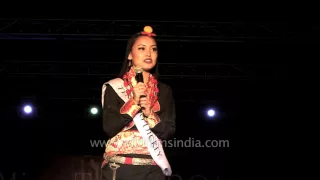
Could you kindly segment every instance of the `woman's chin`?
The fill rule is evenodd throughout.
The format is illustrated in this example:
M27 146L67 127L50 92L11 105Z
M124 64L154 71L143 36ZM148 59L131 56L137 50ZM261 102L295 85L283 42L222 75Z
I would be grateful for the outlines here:
M141 67L144 71L149 71L154 68L155 65L145 65Z

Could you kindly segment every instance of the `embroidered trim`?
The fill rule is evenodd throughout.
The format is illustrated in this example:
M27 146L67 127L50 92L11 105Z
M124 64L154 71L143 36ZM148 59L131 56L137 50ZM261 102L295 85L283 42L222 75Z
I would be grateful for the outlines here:
M149 126L151 128L155 127L160 121L160 119L157 114L154 113L154 111L151 111L151 113L149 117L145 118L145 119Z
M120 109L120 113L123 114L127 114L131 116L132 117L134 117L140 109L140 106L137 105L131 97L129 100L129 101L126 102Z

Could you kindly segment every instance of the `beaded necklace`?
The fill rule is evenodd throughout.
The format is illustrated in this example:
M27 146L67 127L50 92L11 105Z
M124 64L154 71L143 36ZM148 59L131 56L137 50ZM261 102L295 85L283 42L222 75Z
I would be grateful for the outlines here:
M151 108L157 102L158 98L158 96L157 96L159 91L158 86L158 82L151 73L149 76L149 80L147 83L147 92L145 92L149 94L150 104L151 102ZM133 87L132 85L132 81L135 81L135 73L133 69L131 68L125 75L124 74L122 78L124 81L124 85L126 89L126 92L129 98L133 97L132 96Z

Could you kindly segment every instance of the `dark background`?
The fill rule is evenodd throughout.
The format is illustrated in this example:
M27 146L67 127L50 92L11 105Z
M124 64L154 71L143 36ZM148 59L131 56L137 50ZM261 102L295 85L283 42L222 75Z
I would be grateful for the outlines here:
M101 87L103 83L114 77L119 72L125 51L126 41L132 34L142 30L145 25L151 25L157 35L159 46L160 80L171 86L176 100L177 126L175 138L185 140L192 138L199 140L228 140L231 147L211 148L202 148L190 147L166 149L174 174L178 174L186 180L195 175L201 175L209 179L237 179L251 177L266 177L272 175L265 172L268 161L275 166L279 165L279 161L275 164L276 157L281 151L279 131L286 119L284 115L288 96L287 85L288 67L295 59L306 55L310 49L319 46L316 23L297 24L290 22L249 22L173 21L166 20L162 21L117 20L31 19L0 19L1 94L3 115L1 122L1 173L9 179L15 171L19 179L35 179L49 174L63 177L63 173L74 173L74 169L69 172L65 172L66 167L70 167L72 163L78 163L87 156L101 160L104 148L91 148L89 140L94 139L102 140L106 138L102 130L101 115L91 117L88 109L93 105L100 107ZM19 112L23 102L32 102L36 107L36 115L31 118L23 118ZM210 107L216 108L217 116L211 120L206 117L206 110Z

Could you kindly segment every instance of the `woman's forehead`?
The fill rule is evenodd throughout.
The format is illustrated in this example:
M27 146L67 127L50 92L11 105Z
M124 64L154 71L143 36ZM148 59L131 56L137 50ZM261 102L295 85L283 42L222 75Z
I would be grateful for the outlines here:
M156 43L154 39L150 37L146 36L141 36L137 38L134 44L137 45L141 45L139 44L143 45L148 46L156 45Z

